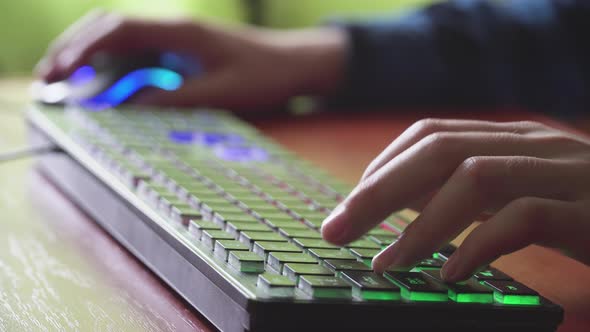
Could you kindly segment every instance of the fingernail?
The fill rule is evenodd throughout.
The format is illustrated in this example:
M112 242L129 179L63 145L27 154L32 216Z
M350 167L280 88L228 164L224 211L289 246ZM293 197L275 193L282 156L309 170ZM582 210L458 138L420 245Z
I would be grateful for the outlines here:
M44 77L48 71L48 63L46 59L47 58L42 58L35 66L33 70L36 75Z
M373 259L372 266L375 272L382 273L387 270L406 271L410 270L413 266L408 263L408 259L407 255L403 255L404 251L397 242L394 243L384 250L376 255Z
M345 207L344 204L339 204L323 222L321 226L321 232L323 237L327 240L333 242L338 242L345 237L348 232L349 227L347 223L343 222L344 218Z
M443 279L447 282L455 282L457 278L458 268L459 266L458 251L451 255L451 256L447 262L446 262L441 270L441 275Z

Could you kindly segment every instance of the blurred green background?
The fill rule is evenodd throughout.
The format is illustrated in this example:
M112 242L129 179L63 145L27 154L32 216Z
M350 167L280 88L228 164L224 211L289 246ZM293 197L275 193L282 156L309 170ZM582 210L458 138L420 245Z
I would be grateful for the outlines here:
M423 4L429 0L0 0L0 75L11 75L30 72L37 60L42 56L50 41L77 19L93 8L101 8L129 14L155 17L186 16L210 19L228 23L237 23L254 22L264 25L283 28L306 26L320 23L332 18L361 19L375 15L381 15Z

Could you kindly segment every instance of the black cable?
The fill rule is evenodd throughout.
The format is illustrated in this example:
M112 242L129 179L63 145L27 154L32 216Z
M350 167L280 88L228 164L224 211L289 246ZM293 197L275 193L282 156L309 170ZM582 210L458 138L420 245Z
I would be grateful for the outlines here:
M51 143L42 145L35 146L31 146L25 147L11 151L2 153L0 155L0 163L17 160L22 158L61 151L61 149L54 144Z

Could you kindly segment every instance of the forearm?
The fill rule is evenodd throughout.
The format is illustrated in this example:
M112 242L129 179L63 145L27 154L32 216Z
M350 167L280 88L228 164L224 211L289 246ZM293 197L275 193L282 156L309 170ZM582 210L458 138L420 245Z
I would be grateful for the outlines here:
M352 24L344 27L349 34L350 46L347 75L333 101L342 105L385 106L451 106L522 106L539 110L557 112L581 112L590 106L589 96L590 86L590 47L582 47L590 29L590 3L578 1L517 0L499 3L479 1L458 1L441 3L393 20L363 24Z

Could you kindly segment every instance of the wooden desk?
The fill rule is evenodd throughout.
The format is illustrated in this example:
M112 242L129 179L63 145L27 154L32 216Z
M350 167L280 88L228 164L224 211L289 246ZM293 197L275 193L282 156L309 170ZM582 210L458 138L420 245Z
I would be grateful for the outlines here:
M0 326L10 330L40 330L44 327L50 330L207 331L212 329L209 324L87 217L77 209L32 168L32 160L22 160L0 165L0 207L2 214L0 225ZM354 183L368 162L400 132L422 115L402 115L390 113L340 116L324 115L299 118L276 118L254 121L255 125L294 151L326 168L341 178ZM566 320L559 331L590 331L590 268L547 249L533 246L499 259L495 265L566 308ZM0 152L25 144L25 129L21 111L26 99L27 80L0 80ZM485 119L506 120L525 117L531 119L532 115L486 113Z

